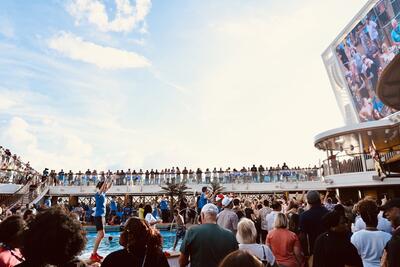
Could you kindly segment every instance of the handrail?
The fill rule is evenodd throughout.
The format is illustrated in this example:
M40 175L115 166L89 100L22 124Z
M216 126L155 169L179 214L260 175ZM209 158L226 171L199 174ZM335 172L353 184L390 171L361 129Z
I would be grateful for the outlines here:
M375 163L373 157L368 153L354 153L352 154L331 156L323 161L322 165L324 176L331 175L339 174L360 172L371 171L375 171ZM379 157L382 163L384 163L390 159L400 154L400 149L393 150L388 150L384 152L380 151ZM365 161L365 169L362 162L362 161Z
M100 172L96 172L96 174L90 173L92 174L81 173L77 172L79 173L72 172L73 177L84 177L88 176L90 177L94 176L99 177L105 176L103 177L118 177L120 174L116 172L112 172L109 174ZM265 169L264 172L284 172L288 171L292 172L311 171L319 168L315 166L316 167L299 168L295 168L283 169L279 168ZM178 175L183 176L182 169L179 173L175 172L158 172L158 174L169 175ZM147 174L144 172L138 173L140 172L134 173L136 174L125 172L124 171L123 175L141 175L143 176ZM223 170L224 173L228 172L229 173L235 172L231 168L229 171L225 170ZM63 176L67 178L70 173L68 172L64 172ZM53 178L58 178L60 174L56 173ZM237 172L242 173L241 169L237 169ZM202 175L203 175L207 172L203 170L202 170ZM194 169L192 173L196 175L196 171ZM214 174L212 170L208 171L212 174ZM52 178L51 173L48 175L51 179ZM246 170L246 172L252 172L247 170ZM256 172L259 173L258 169ZM148 174L151 175L150 171ZM219 172L219 170L216 171ZM186 174L189 175L189 173Z
M35 189L29 192L28 199L30 204L36 201L39 196L41 196L42 193L48 191L48 185L47 181L48 180L44 181ZM35 202L34 204L36 204Z
M185 181L189 184L210 183L214 181L217 181L222 184L239 183L261 183L278 182L313 181L321 179L320 168L314 168L302 169L269 170L266 170L261 173L259 171L255 172L248 171L244 172L238 171L234 171L204 174L206 173L196 174L195 173L182 175L170 174L152 175L154 176L146 175L112 175L112 178L114 185L160 185L169 182L178 182ZM54 186L84 186L95 185L96 181L104 180L106 177L87 175L80 176L76 176L71 179L64 177L62 181L57 180L57 184L50 180L49 185Z
M25 196L25 195L30 193L30 188L32 185L36 185L34 183L36 179L40 179L41 177L36 176L38 175L33 175L28 181L27 183L20 188L15 192L14 191L13 195L1 202L0 205L4 205L9 209L10 209L16 206ZM38 185L42 184L44 182L40 182Z

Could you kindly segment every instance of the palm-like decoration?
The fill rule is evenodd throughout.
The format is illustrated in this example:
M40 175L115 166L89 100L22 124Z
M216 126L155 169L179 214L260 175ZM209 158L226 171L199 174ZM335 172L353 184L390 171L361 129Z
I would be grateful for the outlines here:
M224 190L224 187L217 181L212 181L209 186L209 190L210 190L213 196L214 197L219 194Z
M173 183L167 182L166 185L161 187L162 191L163 190L162 194L163 193L169 196L170 200L170 209L172 210L174 206L174 197L177 196L178 196L178 200L182 199L183 197L187 192L186 190L190 189L187 185L186 187L186 182L177 183Z

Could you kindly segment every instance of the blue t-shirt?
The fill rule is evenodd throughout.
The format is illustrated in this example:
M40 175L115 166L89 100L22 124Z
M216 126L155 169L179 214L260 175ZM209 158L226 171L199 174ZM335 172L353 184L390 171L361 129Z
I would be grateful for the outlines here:
M398 26L392 30L391 35L393 41L396 42L400 42L400 27Z
M50 199L46 199L44 203L45 205L46 206L50 208L51 206L51 200Z
M154 218L160 217L159 216L158 209L155 207L154 206L152 214Z
M198 201L198 208L200 209L204 208L202 207L208 203L208 199L206 197L205 193L202 193L200 196L199 200Z
M373 108L379 112L383 112L382 111L384 107L383 101L382 103L376 96L373 99Z
M163 210L168 210L168 202L165 200L161 200L160 205L160 209Z
M127 215L131 215L132 212L130 207L124 207L124 209L123 209L125 214Z
M116 201L112 200L111 199L110 206L110 210L113 211L117 211L117 205Z
M95 216L105 216L106 205L105 200L105 193L98 193L98 191L95 195L96 206L95 211Z

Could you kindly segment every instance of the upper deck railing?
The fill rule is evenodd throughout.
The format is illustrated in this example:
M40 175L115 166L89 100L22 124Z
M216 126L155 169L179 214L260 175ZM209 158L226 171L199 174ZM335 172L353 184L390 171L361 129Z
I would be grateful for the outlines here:
M322 175L325 176L341 174L371 171L376 171L376 163L377 159L374 159L370 154L366 153L355 153L350 155L333 156L323 161L322 167L323 171ZM384 167L384 164L392 159L400 156L400 150L393 150L380 153L379 158L380 159L379 163Z
M315 181L321 180L320 169L316 168L304 168L302 169L272 169L264 171L225 171L179 174L174 173L134 174L129 173L119 174L102 174L98 175L88 174L75 174L71 173L54 175L50 178L49 185L56 186L85 186L94 185L101 181L111 177L114 185L152 185L156 184L161 185L168 183L179 183L184 181L188 184L209 184L212 182L219 182L220 184L241 183L259 183Z

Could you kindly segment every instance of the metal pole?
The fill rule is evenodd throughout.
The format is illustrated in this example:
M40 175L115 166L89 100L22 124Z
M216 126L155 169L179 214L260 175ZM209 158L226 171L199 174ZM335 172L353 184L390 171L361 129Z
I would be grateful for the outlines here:
M361 153L362 157L361 155L361 160L362 164L363 172L366 172L367 170L366 165L366 161L363 146L361 135L362 134L358 133L359 143Z

